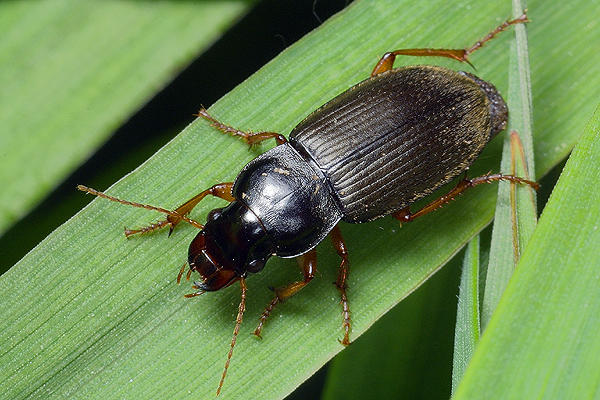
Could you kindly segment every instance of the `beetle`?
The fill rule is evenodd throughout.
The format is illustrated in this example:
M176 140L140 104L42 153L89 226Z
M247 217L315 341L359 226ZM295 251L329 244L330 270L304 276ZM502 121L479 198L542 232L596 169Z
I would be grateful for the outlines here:
M450 193L433 201L417 212L411 212L410 205L428 195L466 171L493 137L506 127L508 115L506 104L494 86L472 74L440 67L419 65L393 69L394 58L399 55L448 57L470 64L468 56L511 25L528 21L525 12L521 17L504 22L471 47L464 49L402 49L386 53L375 66L370 77L347 90L310 114L291 131L288 139L276 132L249 133L222 123L202 108L197 115L222 132L239 137L250 145L274 138L278 145L254 159L243 168L234 182L219 183L203 191L172 211L162 208L123 200L81 185L77 189L123 204L167 213L166 219L143 228L125 231L126 236L154 231L169 226L169 235L178 223L185 221L201 230L189 245L187 264L180 269L177 279L179 284L188 264L187 280L194 270L203 278L192 285L195 291L185 297L193 297L240 282L241 297L232 340L217 394L219 395L228 369L246 305L246 279L249 274L261 271L270 257L301 257L304 279L276 289L274 298L265 309L254 333L260 337L265 322L276 305L295 294L312 280L316 271L316 246L329 235L341 260L336 285L340 293L343 312L343 346L350 343L351 322L346 287L349 269L348 252L337 224L341 221L360 223L391 215L403 222L409 222L442 206L469 188L484 183L504 180L537 188L535 182L511 175L491 174L469 179L465 176ZM227 200L230 205L210 211L205 226L189 218L189 212L208 195Z

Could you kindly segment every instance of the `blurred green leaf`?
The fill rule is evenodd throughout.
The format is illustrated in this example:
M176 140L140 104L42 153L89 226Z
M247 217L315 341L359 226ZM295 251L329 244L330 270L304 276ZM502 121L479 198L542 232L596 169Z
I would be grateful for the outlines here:
M125 398L206 398L214 394L228 349L239 296L235 287L186 302L180 297L191 289L177 286L173 283L195 229L184 225L168 240L165 233L125 241L122 235L122 225L137 226L158 218L152 213L98 200L62 226L0 278L1 316L6 328L0 333L0 391L10 398L38 397ZM252 130L266 129L287 132L312 110L366 76L383 51L399 47L451 47L469 44L509 15L511 10L503 4L423 3L390 0L359 1L298 42L212 107L211 112L226 123ZM300 294L279 307L265 328L262 342L251 336L256 319L272 295L265 287L287 283L297 276L294 261L271 259L264 272L249 279L249 298L246 316L222 395L228 398L282 398L343 348L334 340L342 335L338 294L332 284L339 260L327 243L319 248L320 276ZM368 224L342 226L352 262L349 294L353 320L353 340L438 269L492 219L495 187L489 186L468 194L433 215L400 228L388 217ZM530 4L530 16L540 24L530 24L533 84L536 124L536 144L538 171L546 171L568 153L592 110L590 104L600 79L591 67L598 64L600 53L585 45L598 38L598 32L581 28L593 15L577 2L555 6ZM134 172L110 189L110 194L171 208L216 182L233 180L242 165L258 153L210 128L204 121L197 121ZM506 93L509 34L503 35L473 57L478 75ZM501 142L493 141L473 169L474 173L498 169ZM544 57L551 53L536 53L537 41L541 50L552 43L554 51L577 50L575 56L534 61L534 55ZM451 61L404 59L397 64L432 63L467 69ZM222 203L210 199L193 215L201 220L208 209ZM557 35L573 40L567 43L550 40ZM557 79L566 73L571 81Z
M479 236L475 236L469 243L467 247L462 268L456 322L452 378L452 392L454 392L464 373L475 349L480 337L479 291L479 276L480 264L479 259L480 243Z
M484 334L455 397L461 399L489 398L491 389L495 398L509 399L540 398L597 398L600 378L600 361L597 356L600 349L600 299L597 295L600 285L600 259L597 254L600 243L600 189L597 184L600 180L600 107L586 129L585 134L571 155L541 217L537 228L523 255L502 299Z
M0 29L2 36L0 43L0 157L2 164L0 171L0 235L14 222L25 214L94 152L127 118L161 89L247 9L249 1L169 1L157 2L137 0L90 2L60 0L56 1L0 1Z

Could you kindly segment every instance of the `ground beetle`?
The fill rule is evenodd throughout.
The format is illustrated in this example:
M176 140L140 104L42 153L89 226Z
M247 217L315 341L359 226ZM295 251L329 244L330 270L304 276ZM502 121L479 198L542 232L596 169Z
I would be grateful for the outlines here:
M189 246L187 280L194 270L202 276L202 282L194 282L195 292L185 297L193 297L208 291L217 291L239 280L242 293L231 346L217 393L221 390L241 323L246 301L246 276L262 270L269 257L302 257L304 279L276 289L274 298L262 314L255 335L260 336L263 325L277 303L293 295L311 281L316 271L316 245L329 234L341 259L336 285L340 292L343 311L343 345L349 345L350 315L346 292L349 262L347 250L337 225L339 221L359 223L390 215L404 222L408 222L445 204L468 188L483 183L503 180L537 187L537 183L509 175L495 174L469 179L463 178L453 190L416 212L410 212L409 206L461 174L472 164L487 143L506 126L508 112L504 101L494 86L469 73L431 66L415 66L393 69L394 57L401 55L446 57L469 63L467 56L511 25L529 21L526 14L505 22L468 49L405 49L386 53L375 66L370 78L352 87L312 113L293 129L288 139L275 132L248 133L221 123L202 108L198 114L220 131L239 137L251 145L274 137L279 145L259 156L244 167L234 183L220 183L200 193L173 211L118 199L84 186L77 186L80 190L124 204L158 211L167 214L167 219L141 229L125 231L126 236L154 231L168 225L171 231L183 220L201 229ZM205 226L186 216L208 194L231 202L228 206L210 211ZM178 284L185 270L185 263L177 276Z

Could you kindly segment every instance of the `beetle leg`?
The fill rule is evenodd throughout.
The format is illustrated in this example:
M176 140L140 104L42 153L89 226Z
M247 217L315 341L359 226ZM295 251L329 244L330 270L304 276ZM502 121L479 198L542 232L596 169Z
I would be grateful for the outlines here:
M193 208L204 198L209 195L223 199L230 202L234 200L233 196L231 194L233 183L229 182L217 184L193 197L175 209L173 214L168 215L166 219L139 229L126 229L124 234L128 237L137 234L143 234L155 231L168 225L170 226L169 237L177 224L182 221L183 217L190 213Z
M287 139L281 134L274 132L245 132L222 123L209 114L205 108L201 108L195 116L201 117L209 121L213 127L224 133L241 138L245 142L251 147L254 145L271 138L275 139L278 145L286 143Z
M194 207L204 198L209 195L231 202L235 200L232 194L233 182L226 182L217 184L191 198L175 210L178 215L188 215ZM182 219L171 215L168 215L166 223L170 224L170 227L169 236L175 227Z
M537 183L523 178L511 175L495 174L488 174L486 175L469 179L465 177L457 184L455 188L445 195L433 201L415 213L411 213L409 206L391 215L402 222L410 222L416 218L429 213L445 205L469 188L485 183L490 183L498 181L508 181L514 183L529 185L536 190L540 187Z
M274 298L267 306L260 317L260 321L253 334L260 338L263 326L275 306L279 303L292 296L309 283L315 276L317 260L316 251L314 249L301 256L302 267L304 276L304 280L294 282L286 286L275 289L276 296Z
M186 216L175 211L171 211L163 208L150 205L133 202L117 198L83 185L78 185L77 189L84 192L103 198L125 205L156 211L166 214L170 217L177 219L178 222L183 220L196 227L199 229L204 229L203 225L196 221L191 219ZM160 228L168 224L168 218L165 222L159 222L142 229L133 231L125 229L125 235L128 236L135 233L143 233L152 231Z
M468 58L468 56L483 46L487 42L491 40L497 35L507 29L512 25L521 23L525 23L530 21L527 16L525 11L521 16L515 19L505 21L490 32L483 38L474 43L472 46L462 49L437 49L429 48L407 49L401 49L385 53L373 69L371 77L392 69L396 56L400 55L417 56L429 56L444 57L467 63L473 67Z
M349 309L346 291L347 287L346 283L349 272L349 262L347 249L340 231L339 227L336 225L330 234L335 250L342 260L339 269L338 277L335 283L336 287L340 290L342 307L343 321L342 326L344 330L344 336L340 343L345 346L350 345L349 337L351 326L350 310Z

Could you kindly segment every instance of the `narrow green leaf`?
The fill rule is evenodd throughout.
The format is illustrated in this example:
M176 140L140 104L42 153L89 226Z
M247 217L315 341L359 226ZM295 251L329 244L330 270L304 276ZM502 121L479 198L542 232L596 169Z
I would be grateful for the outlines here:
M597 294L600 289L600 259L597 254L600 243L600 186L600 106L566 165L545 209L535 232L524 253L516 271L485 333L457 392L456 399L489 398L491 389L495 398L512 399L552 398L561 399L589 399L598 397L600 377L600 298Z
M482 327L485 328L502 295L518 261L521 252L535 229L537 218L535 191L528 186L504 182L498 184L498 193L489 260L487 270L482 310ZM529 179L535 180L533 146L531 85L526 25L515 25L515 42L511 44L509 76L508 106L510 111L508 128L505 133L504 147L500 169L504 174L508 173ZM521 15L526 7L520 0L513 0L513 18Z
M2 164L0 171L0 235L64 179L78 165L86 159L106 140L109 135L220 35L222 31L247 9L249 1L206 2L174 1L150 2L133 0L93 2L66 0L52 1L0 1L0 66L0 157Z
M235 287L188 302L181 297L191 289L174 285L174 279L196 230L184 225L168 240L165 233L125 241L121 227L141 225L157 217L149 212L97 200L49 236L0 279L0 295L3 301L0 317L6 326L0 333L0 392L11 398L37 397L126 398L205 398L213 396L229 346L239 294ZM393 0L359 1L298 42L212 107L212 114L233 125L253 130L266 129L287 132L310 111L366 76L382 53L399 45L447 47L467 45L511 13L504 5L488 2L471 5L441 1L425 4ZM319 278L275 311L260 342L251 336L254 323L272 295L265 287L287 283L296 277L295 262L273 258L262 273L250 278L248 308L223 393L228 398L282 398L343 348L334 340L342 335L338 294L332 284L339 260L327 243L319 248ZM462 199L423 219L399 228L397 222L386 218L364 225L343 225L342 230L350 251L349 296L353 319L352 340L357 338L382 315L434 273L492 219L495 189L489 186L465 195ZM595 99L600 76L590 72L599 61L600 54L584 44L598 38L596 31L573 29L592 17L581 2L563 5L571 13L563 14L550 5L531 7L532 17L545 22L531 28L532 39L546 43L557 32L573 41L553 43L556 50L578 50L577 57L532 64L533 87L541 81L540 96L553 95L556 100L538 114L540 120L564 117L535 137L549 146L535 162L549 169L572 147L580 130L553 130L580 126L591 110L589 99ZM216 182L233 180L242 165L257 154L198 120L139 168L110 189L111 194L171 208ZM472 58L479 76L496 84L503 94L507 89L508 36L501 36ZM498 168L500 144L497 140L490 145L472 170L481 172ZM194 216L201 220L218 201L207 201ZM566 70L574 80L565 85L553 78ZM418 62L437 63L433 60L401 60L399 65ZM438 62L458 68L456 62Z
M454 346L453 368L452 377L452 392L454 393L465 371L479 340L480 334L479 299L479 236L475 236L469 243L465 255L462 270L458 302Z
M530 179L536 180L533 149L533 113L529 55L526 25L515 26L515 41L511 43L509 78L509 100L510 114L509 123L511 158L511 173ZM536 226L537 220L536 197L535 190L526 185L513 185L511 187L511 202L513 210L512 225L516 243L515 250L517 260L530 239ZM526 0L513 0L513 17L520 15L527 8Z

